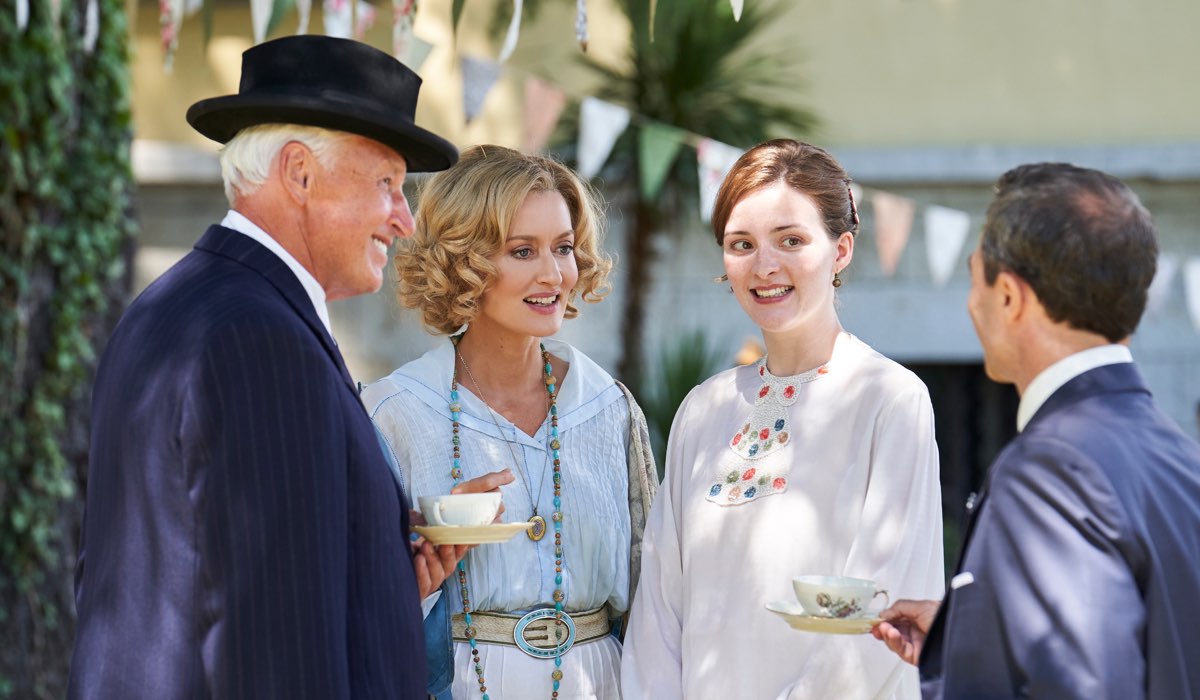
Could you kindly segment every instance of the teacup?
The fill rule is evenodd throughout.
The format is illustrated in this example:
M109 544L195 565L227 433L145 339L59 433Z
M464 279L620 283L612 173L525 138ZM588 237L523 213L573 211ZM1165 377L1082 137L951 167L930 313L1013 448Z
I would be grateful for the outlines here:
M866 608L876 596L884 595L884 608L889 604L888 593L884 590L877 589L874 580L839 576L808 575L793 578L793 586L797 599L807 614L815 617L838 618L857 618L866 614Z
M502 497L499 492L490 493L447 494L431 496L423 496L418 499L421 512L428 524L439 526L477 526L489 524L494 520L500 508Z

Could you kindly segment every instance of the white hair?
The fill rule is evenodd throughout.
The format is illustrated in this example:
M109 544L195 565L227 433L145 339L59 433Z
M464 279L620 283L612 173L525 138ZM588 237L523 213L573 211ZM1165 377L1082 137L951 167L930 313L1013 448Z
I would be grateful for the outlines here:
M335 147L349 135L344 132L309 126L273 123L253 126L240 131L219 150L219 157L226 196L231 206L237 197L252 194L268 179L270 168L283 147L292 141L302 143L313 152L318 162L327 167L331 164Z

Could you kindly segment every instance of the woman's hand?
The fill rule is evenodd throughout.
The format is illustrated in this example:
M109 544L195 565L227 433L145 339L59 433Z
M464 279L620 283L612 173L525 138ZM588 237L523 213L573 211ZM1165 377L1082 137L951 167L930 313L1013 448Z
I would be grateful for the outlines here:
M881 621L872 628L872 635L883 642L895 653L905 661L913 665L917 664L927 635L938 609L940 603L936 601L900 600L880 613Z
M451 490L452 494L482 493L489 492L499 492L500 486L510 484L516 479L510 467L499 471L489 473L461 483L456 486ZM500 516L506 511L503 501L493 522L500 522Z

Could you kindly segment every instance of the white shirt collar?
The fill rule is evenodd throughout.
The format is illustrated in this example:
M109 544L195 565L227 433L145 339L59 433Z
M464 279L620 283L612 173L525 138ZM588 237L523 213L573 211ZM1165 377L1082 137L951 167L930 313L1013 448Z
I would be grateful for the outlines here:
M307 293L319 318L332 338L333 336L326 301L326 294L318 281L275 239L243 215L235 210L229 210L222 222L222 226L239 232L250 237L268 249L283 261L295 275Z
M1050 396L1070 380L1092 369L1106 365L1133 362L1132 356L1128 347L1124 345L1110 344L1084 350L1068 356L1054 363L1039 373L1027 387L1020 400L1017 415L1017 432L1023 431L1031 419Z

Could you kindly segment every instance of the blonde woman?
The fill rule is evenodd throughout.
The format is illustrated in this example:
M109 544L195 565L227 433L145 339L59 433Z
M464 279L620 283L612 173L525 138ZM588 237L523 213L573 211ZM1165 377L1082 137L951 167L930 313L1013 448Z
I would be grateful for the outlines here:
M439 592L426 599L431 695L458 698L618 698L621 648L611 624L630 608L644 516L655 484L642 411L611 376L573 346L548 339L576 314L579 300L594 302L604 297L611 263L600 247L601 216L592 194L573 172L553 160L494 146L468 148L455 167L429 180L421 194L414 237L396 256L400 303L418 310L430 332L448 337L444 344L366 388L362 396L410 497L500 487L507 521L530 520L532 529L503 544L475 547ZM559 612L575 627L574 645L554 645L554 630ZM546 625L545 640L522 630Z

